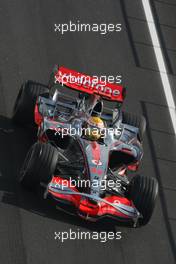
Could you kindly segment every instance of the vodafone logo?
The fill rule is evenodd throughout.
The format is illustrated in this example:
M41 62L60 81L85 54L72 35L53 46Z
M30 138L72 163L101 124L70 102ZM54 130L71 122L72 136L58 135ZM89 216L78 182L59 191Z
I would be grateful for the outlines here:
M92 160L92 163L98 166L101 166L102 164L103 163L99 160Z
M120 91L118 90L113 90L109 87L105 86L107 85L96 83L92 80L93 81L89 80L85 80L81 83L79 84L81 85L85 88L87 89L91 89L94 88L97 92L98 93L104 93L108 95L109 93L109 95L118 96L120 95Z
M78 86L80 86L85 89L89 90L93 90L96 93L102 95L111 97L111 96L115 97L119 97L121 94L120 90L111 88L111 87L107 85L109 84L97 82L93 77L86 76L84 75L78 75L63 73L60 70L56 76L55 74L55 83L59 82L60 83L67 85L70 84Z
M119 200L114 200L113 204L120 204Z

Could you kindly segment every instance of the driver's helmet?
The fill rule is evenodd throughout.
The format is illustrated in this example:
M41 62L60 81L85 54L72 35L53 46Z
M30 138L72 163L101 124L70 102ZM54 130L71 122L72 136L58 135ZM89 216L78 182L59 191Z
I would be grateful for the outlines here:
M99 117L95 116L91 116L86 123L84 133L84 137L88 139L88 140L92 140L94 141L99 140L102 134L103 129L105 128L103 120Z

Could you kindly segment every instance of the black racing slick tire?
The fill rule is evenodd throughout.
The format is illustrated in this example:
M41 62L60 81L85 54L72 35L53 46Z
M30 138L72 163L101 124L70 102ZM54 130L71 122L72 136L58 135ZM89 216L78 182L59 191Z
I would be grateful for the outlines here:
M139 129L139 140L142 141L146 130L146 120L144 116L143 115L139 115L128 112L123 111L122 114L122 119L123 123L136 127Z
M47 143L43 143L37 142L32 146L27 154L24 162L20 172L19 182L27 189L30 190L34 190L38 187L39 187L40 183L48 184L51 180L54 173L55 172L58 160L58 152L55 147Z
M155 205L156 200L158 193L158 183L156 179L151 177L147 177L139 175L136 175L131 181L129 187L128 194L128 198L130 198L133 202L135 206L142 216L142 218L139 218L139 225L145 225L150 221Z
M55 75L58 71L59 67L60 66L56 64L56 66L55 64L50 75L49 81L48 84L49 89L50 89L54 86L55 82Z
M26 81L21 87L20 89L14 105L12 118L14 122L22 125L30 125L35 126L34 117L34 110L36 102L38 96L42 96L49 97L49 91L48 87L42 84L32 81Z

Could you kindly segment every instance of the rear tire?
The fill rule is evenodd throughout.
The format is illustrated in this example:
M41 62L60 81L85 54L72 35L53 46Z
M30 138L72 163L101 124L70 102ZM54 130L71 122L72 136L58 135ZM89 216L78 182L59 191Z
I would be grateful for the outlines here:
M59 67L56 63L56 66L55 64L50 75L49 81L48 84L49 89L50 89L54 86L55 82L55 75L58 71Z
M146 130L146 120L144 116L142 115L138 115L131 113L123 111L122 113L123 119L122 118L123 123L139 128L139 140L142 141Z
M129 187L128 194L128 198L132 200L135 206L142 216L142 218L139 218L139 225L145 225L150 221L155 205L156 200L158 193L158 183L156 179L139 175L136 175L131 181Z
M49 91L48 87L42 84L32 81L26 81L21 87L21 88L16 99L15 104L13 110L13 115L12 117L14 121L15 122L22 125L30 125L35 126L34 115L34 110L36 102L38 96L42 96L49 97Z
M37 142L30 148L29 152L28 152L23 165L20 172L19 182L27 189L30 190L34 190L38 187L39 187L40 182L43 182L44 184L48 184L51 180L54 173L56 169L58 158L58 153L55 147L47 143L43 143Z

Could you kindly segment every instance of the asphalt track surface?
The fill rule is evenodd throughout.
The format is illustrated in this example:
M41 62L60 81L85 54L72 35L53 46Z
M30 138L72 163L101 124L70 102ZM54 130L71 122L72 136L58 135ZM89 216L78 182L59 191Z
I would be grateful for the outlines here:
M66 0L62 1L22 0L13 1L7 0L0 0L0 7L0 148L0 263L4 264L63 263L115 263L124 264L175 263L176 257L175 243L176 233L176 213L175 200L176 182L175 178L176 164L176 143L166 103L144 14L140 0L116 0L76 1ZM51 68L57 63L82 72L97 75L112 75L123 74L123 84L128 87L126 100L124 108L130 111L144 114L148 122L147 131L144 142L145 155L140 169L143 174L155 177L160 181L159 196L152 220L147 226L138 229L116 226L114 231L122 231L122 240L111 240L104 243L92 240L69 240L62 243L54 239L54 232L73 230L88 231L95 231L110 230L114 228L110 226L86 223L78 219L59 212L34 195L21 189L16 180L24 157L31 143L31 135L24 129L14 126L10 120L13 104L21 83L27 79L37 80L46 84ZM176 4L174 0L153 1L155 17L159 31L174 96L175 96L176 53L174 36L176 32ZM65 33L62 37L58 32L54 32L54 23L66 23L70 20L74 22L78 20L83 23L122 23L122 32L103 35L94 32L80 33Z

